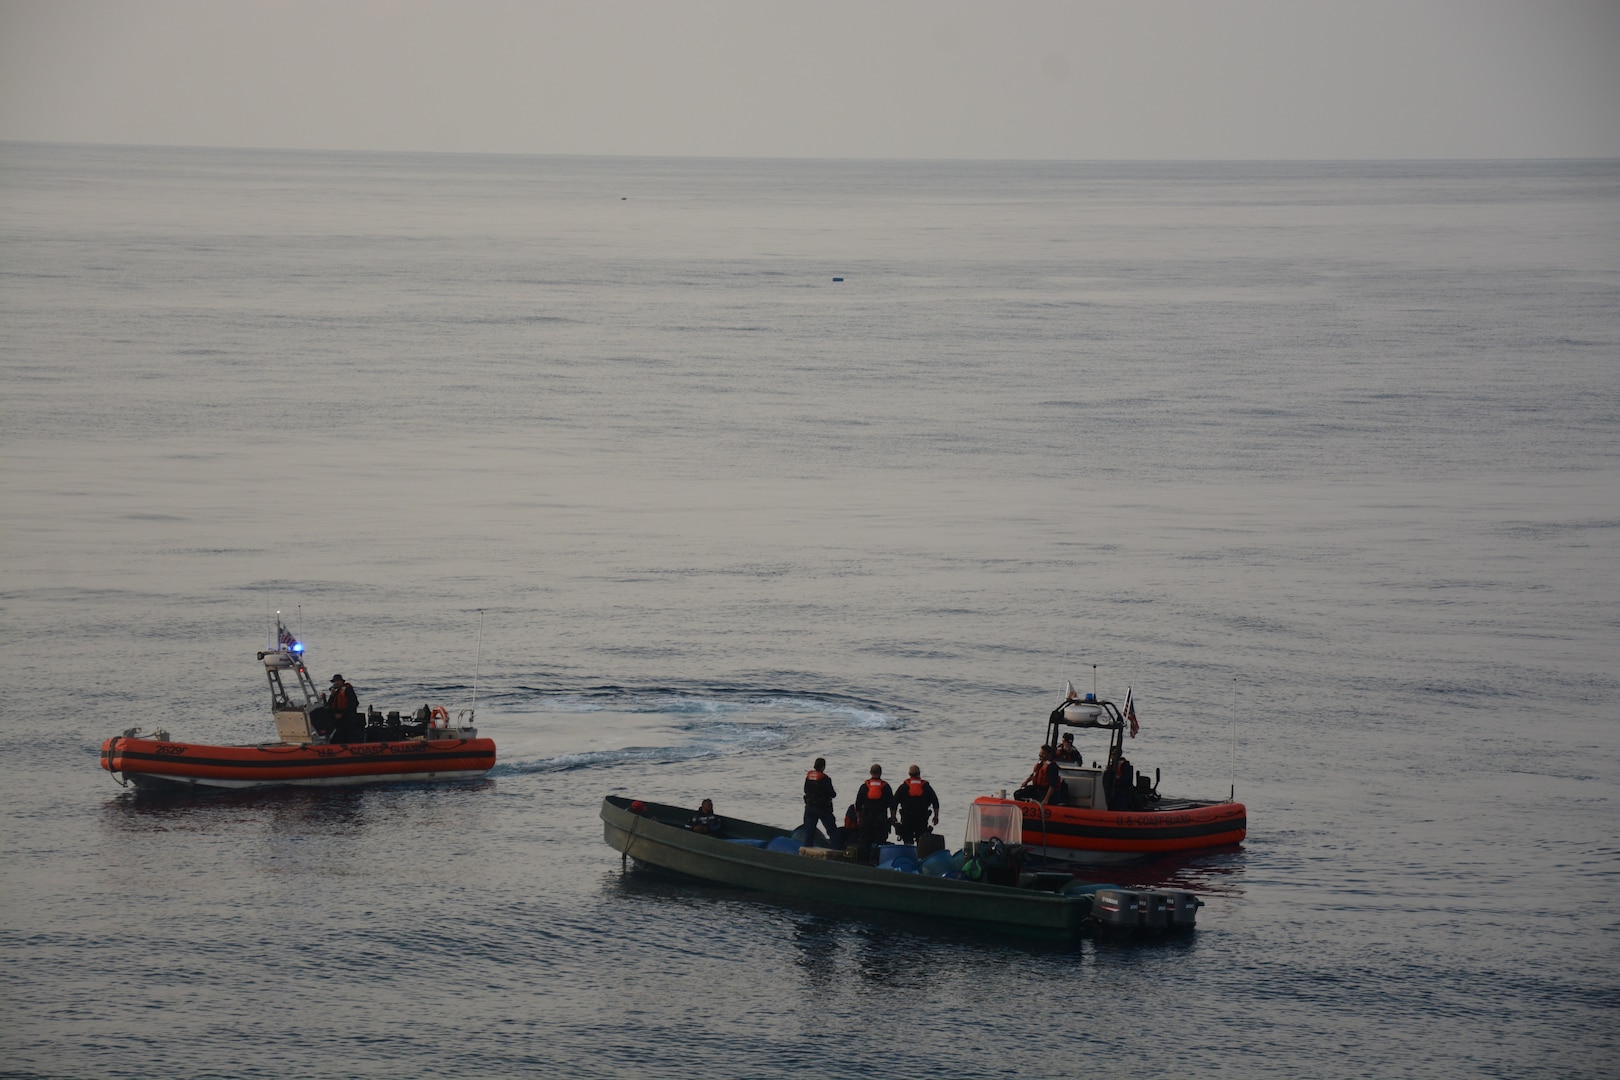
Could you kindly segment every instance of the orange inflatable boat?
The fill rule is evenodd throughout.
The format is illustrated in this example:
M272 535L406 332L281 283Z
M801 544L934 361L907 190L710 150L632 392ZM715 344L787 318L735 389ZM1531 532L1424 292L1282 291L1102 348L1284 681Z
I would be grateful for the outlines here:
M1151 784L1123 755L1126 732L1134 737L1139 729L1132 695L1128 693L1124 709L1090 694L1080 697L1069 684L1065 700L1051 713L1041 760L1029 784L1012 794L975 799L973 814L1000 821L1015 813L1017 837L1030 852L1064 861L1090 863L1118 862L1161 854L1195 851L1239 844L1246 838L1246 806L1234 800L1196 800L1160 796L1157 769ZM1100 729L1109 733L1108 759L1087 766L1068 729Z
M258 653L268 680L279 741L247 745L219 745L174 741L162 729L145 735L136 727L103 742L99 764L121 782L141 788L166 787L246 788L283 785L314 786L457 780L482 777L497 761L493 740L478 737L471 709L462 710L453 722L447 708L425 705L406 718L398 712L359 711L352 687L335 675L329 695L318 694L304 662L303 648L278 618L271 648Z
M390 782L455 780L480 777L495 764L496 749L492 739L451 735L441 738L415 738L381 742L292 744L280 742L240 746L212 745L172 741L162 732L152 736L122 735L106 739L101 748L102 768L140 788L171 785L239 788L278 785L311 786Z

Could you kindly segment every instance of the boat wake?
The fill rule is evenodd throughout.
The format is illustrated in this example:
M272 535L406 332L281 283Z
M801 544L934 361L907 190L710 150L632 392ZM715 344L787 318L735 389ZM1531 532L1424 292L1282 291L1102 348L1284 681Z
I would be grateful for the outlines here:
M777 750L799 737L833 728L872 729L895 726L896 718L863 702L836 695L728 688L644 688L604 686L580 690L558 691L524 688L494 696L479 710L486 727L500 734L501 759L490 775L521 775L631 764L671 764L737 753Z

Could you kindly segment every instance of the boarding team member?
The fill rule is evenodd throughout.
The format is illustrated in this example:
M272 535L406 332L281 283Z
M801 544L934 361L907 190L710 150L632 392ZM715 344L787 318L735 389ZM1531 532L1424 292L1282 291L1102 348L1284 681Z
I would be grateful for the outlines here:
M868 860L878 844L886 840L890 829L894 825L895 802L893 793L887 782L883 781L881 765L875 764L871 766L869 779L862 784L856 795L856 807L861 826L862 840L861 859Z
M899 819L898 832L901 844L915 844L919 836L931 831L927 818L931 808L933 816L933 827L939 824L940 801L928 781L921 778L919 765L912 764L908 770L908 779L900 784L895 793Z
M818 823L824 826L829 843L835 847L842 846L834 815L834 803L836 792L830 778L825 772L825 759L817 757L810 771L806 775L804 785L804 801L805 805L803 825L807 844L814 844L815 831Z

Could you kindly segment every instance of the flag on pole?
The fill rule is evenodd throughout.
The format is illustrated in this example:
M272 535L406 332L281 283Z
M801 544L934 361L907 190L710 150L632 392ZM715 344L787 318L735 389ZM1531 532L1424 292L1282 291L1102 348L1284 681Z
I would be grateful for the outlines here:
M1139 725L1134 705L1133 689L1128 688L1124 716L1129 725L1129 734L1133 739L1138 735Z
M1072 681L1066 680L1065 684L1066 700L1075 700L1078 696L1077 692L1073 686Z

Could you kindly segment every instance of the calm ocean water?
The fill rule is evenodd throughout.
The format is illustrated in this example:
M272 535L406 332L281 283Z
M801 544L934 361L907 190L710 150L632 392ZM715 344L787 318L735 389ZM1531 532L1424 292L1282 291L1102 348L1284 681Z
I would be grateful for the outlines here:
M614 160L121 149L0 144L0 622L2 1073L64 1077L511 1076L1615 1076L1620 989L1620 162L1123 165ZM823 754L844 797L870 763L921 764L945 799L944 833L958 843L970 799L1022 779L1064 678L1110 696L1136 692L1144 728L1131 756L1178 795L1239 795L1251 812L1244 848L1106 875L1192 886L1208 900L1192 936L1054 948L765 899L626 869L601 841L598 802L615 791L792 824L807 762ZM258 741L272 731L256 651L277 608L302 632L318 677L341 671L380 707L471 699L502 757L489 780L465 786L137 799L96 768L100 740L137 723L199 741Z

